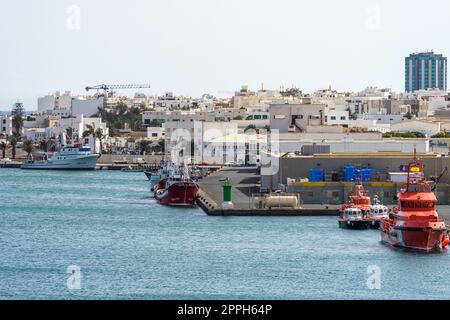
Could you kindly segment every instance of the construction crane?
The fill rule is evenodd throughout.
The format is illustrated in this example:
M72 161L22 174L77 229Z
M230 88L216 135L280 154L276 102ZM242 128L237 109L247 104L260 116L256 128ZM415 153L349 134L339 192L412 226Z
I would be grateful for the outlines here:
M432 176L431 175L430 180L434 182L434 186L432 188L433 193L435 191L440 180L448 170L448 167L444 167L439 176Z
M111 95L113 92L113 90L122 89L142 89L151 88L150 84L134 84L114 85L110 85L103 84L99 85L93 86L88 86L85 88L88 93L91 90L95 90L100 91L98 90L103 90L103 95L108 98L108 92L109 90Z

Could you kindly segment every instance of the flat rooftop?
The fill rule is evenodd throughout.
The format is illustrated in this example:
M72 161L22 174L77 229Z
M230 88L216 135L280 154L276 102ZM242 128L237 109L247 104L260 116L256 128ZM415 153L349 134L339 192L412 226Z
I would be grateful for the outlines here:
M394 152L390 152L356 153L349 152L343 153L317 154L311 155L307 155L297 154L294 152L288 152L283 155L282 158L387 158L385 157L394 158L411 158L415 155L412 153ZM416 157L421 158L437 158L442 157L441 154L433 153L416 153Z

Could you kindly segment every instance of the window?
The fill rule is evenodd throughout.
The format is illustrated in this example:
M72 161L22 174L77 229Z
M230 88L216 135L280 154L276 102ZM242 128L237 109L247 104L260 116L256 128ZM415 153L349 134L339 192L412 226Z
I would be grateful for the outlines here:
M340 119L341 120L346 120L346 117L345 116L341 116Z
M152 137L158 137L158 133L152 133Z
M336 116L331 116L330 119L332 120L336 120Z

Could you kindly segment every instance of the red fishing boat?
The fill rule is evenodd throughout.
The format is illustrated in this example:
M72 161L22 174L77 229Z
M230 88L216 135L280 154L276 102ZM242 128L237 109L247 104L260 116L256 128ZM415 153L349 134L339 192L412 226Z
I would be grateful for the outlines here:
M155 187L155 198L160 204L172 206L195 206L199 195L199 188L198 184L190 179L189 175L183 173L177 172L173 170L166 179L162 179Z
M438 214L436 210L437 199L429 184L424 180L423 166L423 162L417 159L414 154L414 158L410 163L408 169L407 181L397 196L398 200L398 206L394 207L393 212L388 218L381 221L380 229L382 241L393 246L424 251L430 251L444 248L448 245L449 241L448 231L443 220L439 218Z

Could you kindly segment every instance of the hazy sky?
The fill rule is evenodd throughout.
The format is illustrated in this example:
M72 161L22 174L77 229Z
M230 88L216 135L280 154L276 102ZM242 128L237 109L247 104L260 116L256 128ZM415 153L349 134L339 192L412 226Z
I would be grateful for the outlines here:
M392 88L397 91L403 91L404 57L413 51L430 50L449 56L450 2L438 0L419 1L411 0L382 1L378 0L303 1L295 0L80 0L2 0L0 14L0 109L10 109L12 103L19 99L25 103L28 109L35 109L37 97L52 91L69 89L76 93L83 93L86 85L125 83L151 83L152 89L145 91L152 94L161 94L167 91L195 96L205 93L223 95L245 84L256 90L263 83L266 88L279 88L294 85L308 92L330 86L339 90L359 90L370 85Z

